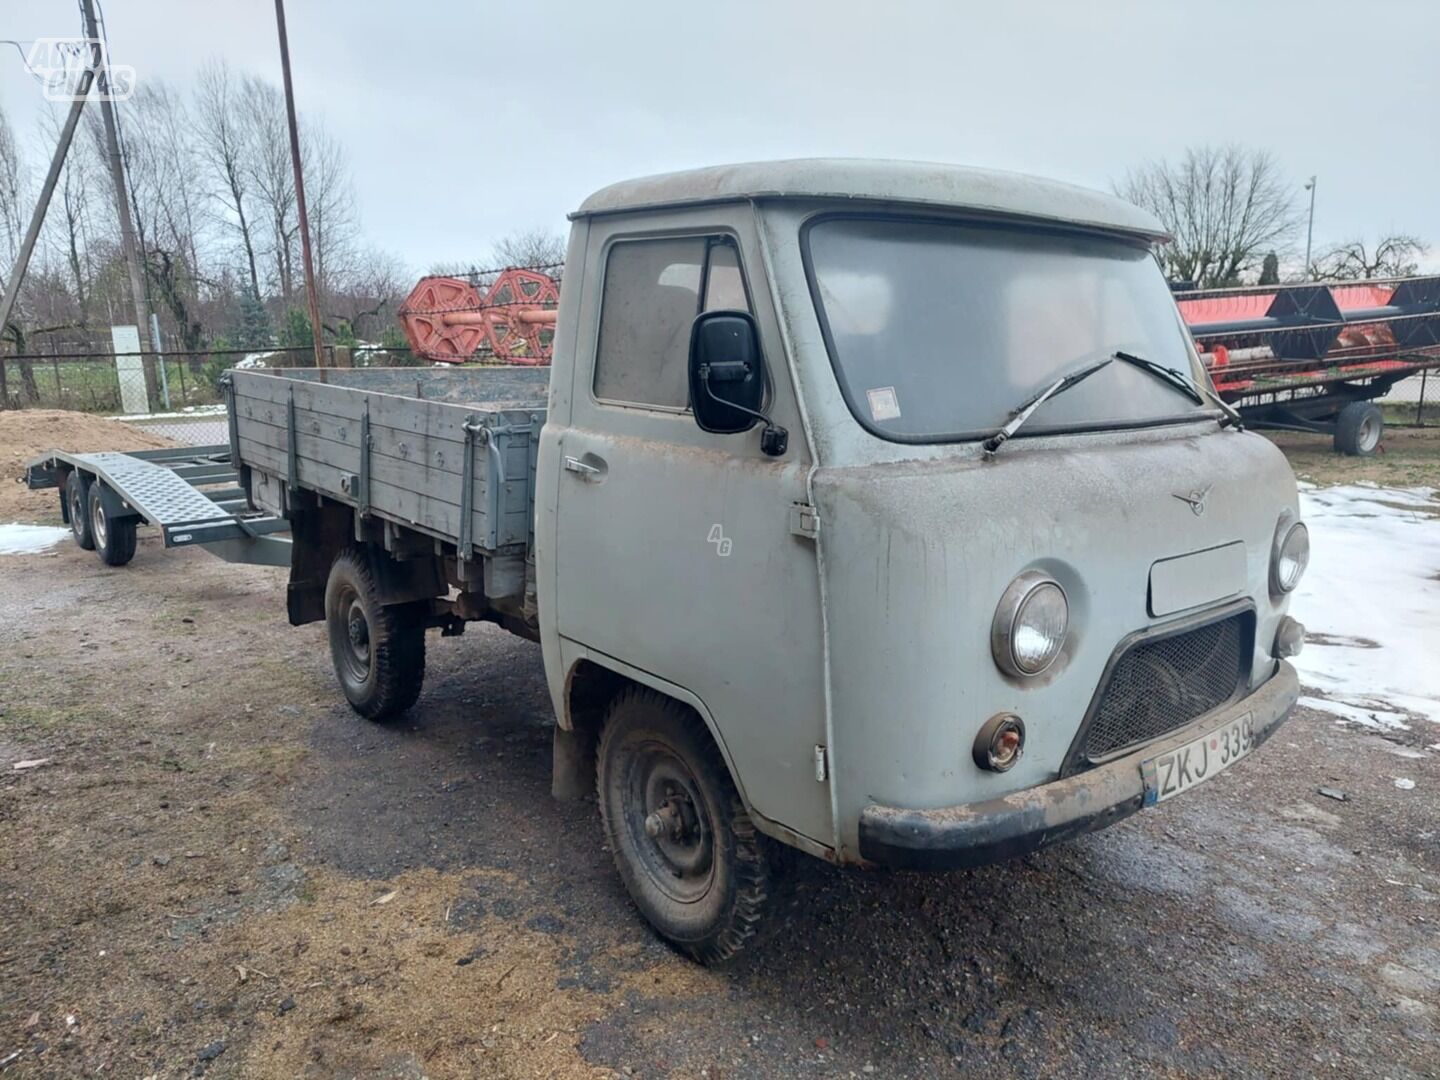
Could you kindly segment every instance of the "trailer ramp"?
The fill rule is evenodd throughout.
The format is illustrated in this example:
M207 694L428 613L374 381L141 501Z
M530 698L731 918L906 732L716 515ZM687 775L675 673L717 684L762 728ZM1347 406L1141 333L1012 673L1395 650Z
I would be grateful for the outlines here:
M230 462L228 445L126 453L116 452L74 453L55 450L28 464L24 480L31 489L57 487L69 472L78 471L117 501L117 514L130 514L159 529L165 547L202 546L225 561L283 566L290 565L290 539L275 534L289 529L288 522L278 517L247 513L244 492L238 485L238 474Z

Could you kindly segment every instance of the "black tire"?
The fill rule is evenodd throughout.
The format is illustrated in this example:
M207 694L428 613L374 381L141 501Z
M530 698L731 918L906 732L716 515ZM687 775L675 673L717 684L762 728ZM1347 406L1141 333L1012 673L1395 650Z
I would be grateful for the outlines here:
M1340 410L1337 419L1333 445L1337 451L1350 456L1367 457L1375 453L1383 436L1384 420L1380 408L1371 402L1350 402Z
M709 732L691 709L651 690L635 689L623 693L609 709L597 756L597 784L602 826L621 877L634 903L659 934L679 950L703 964L715 964L733 957L760 929L770 891L770 873L763 841L752 823Z
M417 700L423 684L425 659L425 626L422 618L411 605L381 605L378 586L366 554L353 548L342 553L332 565L325 593L326 621L334 669L347 700L358 714L375 722L391 718L409 709Z
M95 551L104 563L113 567L128 565L135 553L137 544L137 519L132 516L113 518L107 513L102 493L101 481L96 480L89 485L88 502L88 518Z
M78 546L84 550L94 550L95 544L90 522L90 514L88 497L90 484L78 470L72 470L67 477L65 487L66 511L73 537Z

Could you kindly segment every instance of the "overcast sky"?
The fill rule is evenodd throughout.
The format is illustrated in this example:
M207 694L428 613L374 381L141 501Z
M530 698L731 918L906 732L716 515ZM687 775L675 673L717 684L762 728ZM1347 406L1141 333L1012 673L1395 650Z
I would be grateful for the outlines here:
M289 29L299 109L321 118L350 154L364 230L372 243L396 252L418 272L434 263L478 259L497 236L520 227L564 227L564 216L595 188L625 177L721 162L814 155L909 158L1007 168L1104 188L1130 165L1179 154L1187 145L1231 141L1272 150L1303 200L1304 178L1318 174L1314 246L1401 229L1431 242L1430 266L1440 262L1440 1L1355 0L1000 2L727 0L723 3L554 0L532 4L289 0ZM270 0L104 0L113 61L134 66L138 77L187 84L211 55L280 80ZM77 32L75 0L0 0L0 37L24 40ZM0 52L0 98L21 133L32 134L41 94L12 47Z

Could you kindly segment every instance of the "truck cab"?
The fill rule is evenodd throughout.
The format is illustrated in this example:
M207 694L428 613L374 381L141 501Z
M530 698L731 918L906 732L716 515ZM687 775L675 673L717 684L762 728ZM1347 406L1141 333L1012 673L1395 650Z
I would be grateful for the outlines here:
M1304 638L1286 608L1309 551L1293 477L1279 450L1238 423L1215 397L1151 251L1165 230L1149 213L1103 194L1017 175L939 165L856 161L797 161L712 168L621 183L596 193L574 214L545 423L538 440L534 541L540 638L558 721L557 770L598 758L600 809L626 885L663 934L705 960L724 957L742 944L764 891L764 846L776 840L836 863L950 868L1007 857L1110 823L1198 784L1261 744L1289 714L1299 691L1289 656Z

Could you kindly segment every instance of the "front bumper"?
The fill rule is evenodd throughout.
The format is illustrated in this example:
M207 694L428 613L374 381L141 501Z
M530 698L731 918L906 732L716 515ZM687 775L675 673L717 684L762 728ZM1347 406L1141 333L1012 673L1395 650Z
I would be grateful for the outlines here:
M1256 746L1265 741L1291 713L1299 695L1298 675L1290 664L1281 660L1276 673L1252 694L1124 757L1069 777L984 802L924 810L871 805L862 810L859 826L860 855L867 861L888 866L922 869L949 869L981 865L1023 854L1058 841L1106 827L1140 810L1145 792L1140 763L1250 713Z

